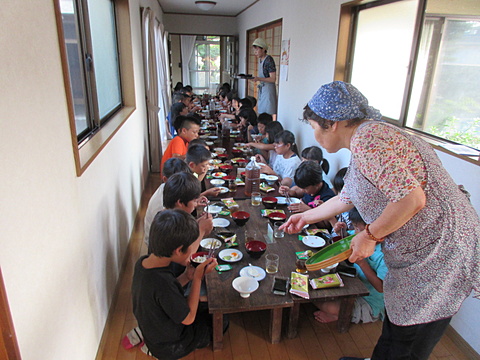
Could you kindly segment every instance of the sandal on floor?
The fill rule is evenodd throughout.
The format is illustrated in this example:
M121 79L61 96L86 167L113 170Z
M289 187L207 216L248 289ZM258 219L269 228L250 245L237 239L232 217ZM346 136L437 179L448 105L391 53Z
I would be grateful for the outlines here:
M130 349L142 343L143 343L143 337L141 331L138 326L128 332L124 337L122 340L122 344L125 349Z

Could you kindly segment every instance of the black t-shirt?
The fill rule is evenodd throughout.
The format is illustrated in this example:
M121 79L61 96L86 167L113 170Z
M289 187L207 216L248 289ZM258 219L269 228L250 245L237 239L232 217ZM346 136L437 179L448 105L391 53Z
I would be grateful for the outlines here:
M142 261L148 256L143 256L136 262L132 286L133 310L149 350L158 358L176 358L177 351L181 349L188 354L196 348L195 339L195 327L183 325L182 322L190 312L188 304L182 287L169 267L146 269L142 266Z
M336 195L335 194L332 189L329 188L328 184L324 181L322 181L322 188L314 195L304 194L303 198L302 199L304 203L308 205L310 202L314 201L315 197L320 196L320 200L324 202L334 197Z

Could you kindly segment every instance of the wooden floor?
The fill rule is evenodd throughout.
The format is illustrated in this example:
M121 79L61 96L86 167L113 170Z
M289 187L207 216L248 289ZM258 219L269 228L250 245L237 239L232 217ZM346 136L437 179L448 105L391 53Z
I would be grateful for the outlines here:
M317 359L336 360L343 356L369 357L381 331L381 322L370 324L352 325L348 333L340 334L336 331L335 323L327 324L321 324L315 321L312 315L314 308L311 304L303 304L301 311L297 339L284 339L278 344L273 345L268 342L268 328L269 312L263 311L235 314L229 316L230 326L224 338L224 350L216 352L212 351L211 346L194 352L185 358L190 360L223 359ZM135 222L135 227L128 250L124 268L121 275L115 296L96 359L101 360L113 359L148 360L153 358L146 355L138 348L126 350L121 346L121 340L126 333L136 325L136 321L132 313L132 305L130 291L134 265L139 256L146 253L146 247L143 242L143 220L149 199L160 183L160 175L150 175L149 180L142 198L141 206ZM472 359L472 353L463 352L457 347L449 336L445 335L434 350L430 359L455 360Z

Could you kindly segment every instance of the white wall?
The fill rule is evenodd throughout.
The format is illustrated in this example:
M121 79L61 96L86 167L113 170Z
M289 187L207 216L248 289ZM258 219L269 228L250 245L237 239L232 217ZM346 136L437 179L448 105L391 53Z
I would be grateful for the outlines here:
M295 11L292 11L292 2L288 0L261 0L238 17L238 29L240 44L239 72L245 72L246 56L246 32L250 29L280 18L283 20L282 33L282 40L290 39L290 61L288 81L280 81L279 92L278 120L287 128L295 133L300 149L307 146L316 145L312 132L308 126L297 120L301 117L303 107L322 84L333 81L340 5L344 0L317 1L313 0L296 0ZM451 326L480 354L480 301L470 298L465 301L460 311L453 319ZM480 167L454 157L441 153L441 158L445 166L457 183L464 184L472 194L472 202L480 214L480 187L477 182L480 177ZM329 172L330 179L340 167L348 166L349 150L343 150L339 153L326 155L333 169ZM239 89L244 91L244 85L240 82ZM380 109L382 104L372 104Z
M237 19L234 17L199 15L173 14L164 14L165 29L167 29L169 33L176 34L212 35L233 35L237 34Z
M280 81L278 99L278 119L284 127L294 132L299 149L317 144L308 124L298 121L302 116L303 108L311 97L321 85L333 80L340 5L343 1L337 0L325 1L303 0L295 1L295 11L292 11L292 2L287 0L264 0L257 3L238 17L239 49L240 53L239 62L239 73L246 72L246 34L247 30L278 19L282 19L282 40L290 39L290 57L288 77L288 81ZM342 151L341 154L325 154L331 165L331 169L327 177L332 178L339 169L348 165L349 151ZM240 93L244 96L244 80L239 80Z
M23 359L93 359L97 351L122 261L137 211L147 172L147 132L144 99L139 6L139 0L130 0L136 103L137 109L80 178L76 176L66 104L66 98L59 52L57 31L52 1L19 2L14 0L2 1L0 45L3 60L0 72L2 91L0 98L0 151L2 171L0 182L0 226L2 230L0 260L8 298L21 353ZM156 1L142 0L142 4L149 4L162 17Z

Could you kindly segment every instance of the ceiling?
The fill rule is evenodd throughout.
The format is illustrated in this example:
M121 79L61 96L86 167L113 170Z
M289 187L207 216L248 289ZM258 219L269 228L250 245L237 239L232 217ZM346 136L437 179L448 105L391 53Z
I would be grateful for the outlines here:
M213 9L208 11L200 10L195 4L195 0L157 0L165 14L172 13L203 15L234 16L237 16L249 7L260 0L212 0L217 3Z

